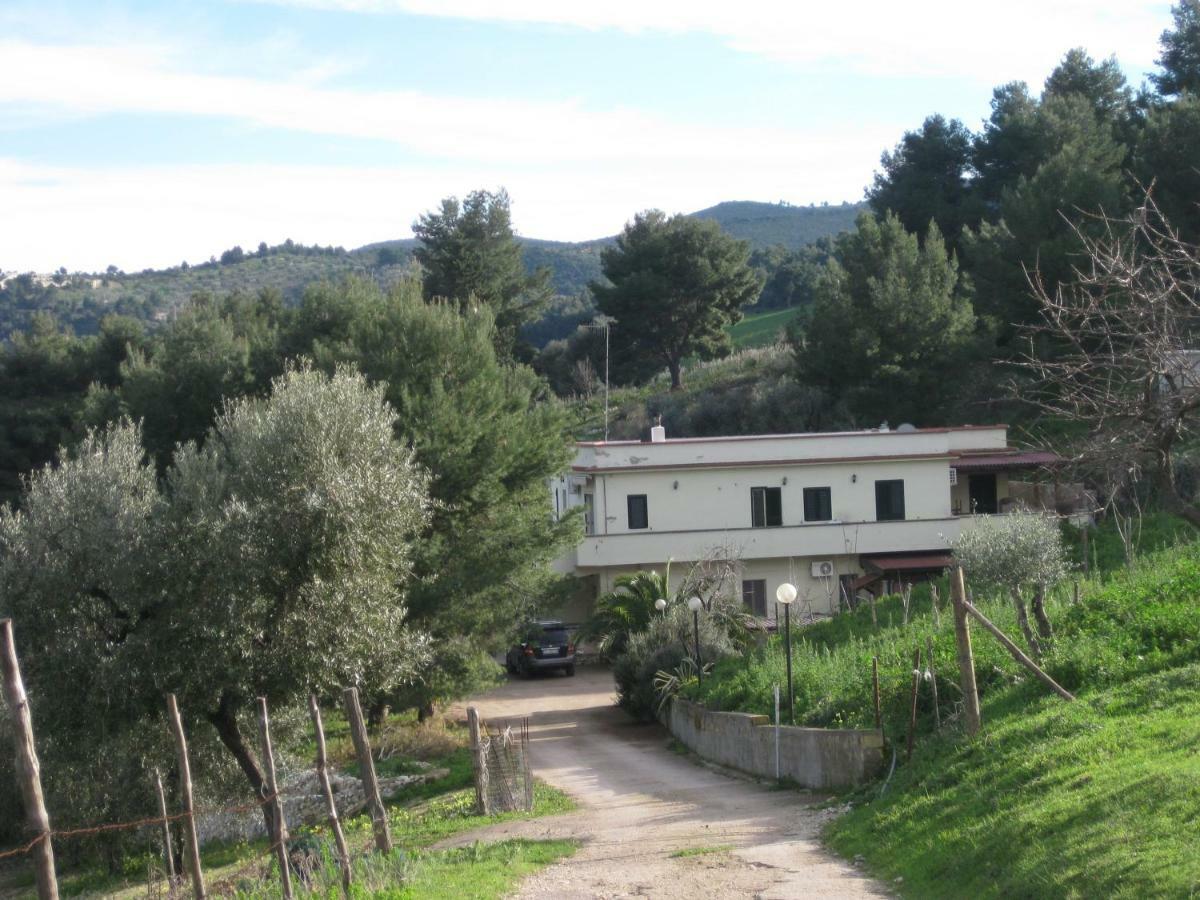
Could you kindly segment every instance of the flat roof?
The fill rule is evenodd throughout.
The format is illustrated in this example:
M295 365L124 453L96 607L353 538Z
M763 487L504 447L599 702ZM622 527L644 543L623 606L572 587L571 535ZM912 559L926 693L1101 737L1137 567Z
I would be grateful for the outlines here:
M647 462L628 466L584 465L574 464L571 471L581 474L639 471L660 471L694 469L768 467L878 462L925 462L935 460L954 460L959 457L946 452L920 454L878 455L810 458L778 458L762 460L727 460L696 462L658 463Z
M590 441L577 441L576 447L608 447L700 443L737 442L764 440L823 438L838 437L890 436L919 433L932 434L1002 429L1008 429L1007 424L993 424L991 425L971 425L917 428L902 431L894 428L887 431L874 429L834 432L814 432L746 435L670 438L656 442L648 440Z

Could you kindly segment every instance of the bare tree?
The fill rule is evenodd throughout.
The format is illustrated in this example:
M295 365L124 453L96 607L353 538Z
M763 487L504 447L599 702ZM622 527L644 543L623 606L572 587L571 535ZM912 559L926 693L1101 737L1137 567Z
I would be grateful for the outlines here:
M1051 292L1037 273L1030 277L1033 294L1041 308L1041 321L1025 329L1030 349L1021 364L1033 377L1025 396L1046 412L1086 429L1075 448L1075 460L1102 474L1120 473L1116 489L1105 493L1115 500L1145 472L1152 476L1163 505L1200 528L1200 509L1179 493L1172 462L1176 450L1194 428L1200 404L1200 248L1183 241L1165 218L1147 190L1143 204L1124 217L1097 216L1099 229L1074 228L1087 260L1074 269L1074 278Z

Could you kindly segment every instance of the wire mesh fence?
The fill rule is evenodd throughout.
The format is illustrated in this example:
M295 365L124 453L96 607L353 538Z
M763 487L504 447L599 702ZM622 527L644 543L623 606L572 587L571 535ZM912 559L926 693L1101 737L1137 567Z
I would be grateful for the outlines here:
M515 729L509 724L494 730L481 720L472 706L467 712L472 725L473 757L475 768L477 803L480 812L486 815L502 812L533 810L533 782L529 754L529 730L528 719L523 719Z

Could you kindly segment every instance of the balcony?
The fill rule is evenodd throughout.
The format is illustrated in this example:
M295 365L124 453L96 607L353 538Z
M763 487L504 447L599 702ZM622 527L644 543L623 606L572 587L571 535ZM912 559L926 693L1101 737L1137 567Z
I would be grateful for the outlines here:
M661 564L670 559L683 561L700 559L718 548L723 548L731 558L754 559L797 557L822 557L942 549L956 538L964 527L970 527L970 517L951 517L886 521L825 523L778 527L673 531L656 531L586 536L577 548L575 563L579 568L630 567Z

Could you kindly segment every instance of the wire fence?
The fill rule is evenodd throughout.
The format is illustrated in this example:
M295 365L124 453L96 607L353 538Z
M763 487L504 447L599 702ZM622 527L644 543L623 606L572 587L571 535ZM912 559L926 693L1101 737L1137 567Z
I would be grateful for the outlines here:
M479 776L483 784L484 812L530 811L533 806L533 782L529 757L529 719L523 719L515 733L511 725L491 732L485 724L480 739L481 745L478 757L483 768Z
M271 877L272 867L277 868L283 898L292 898L290 882L294 858L290 853L282 790L277 786L266 699L259 698L259 727L265 776L255 801L222 806L198 807L194 805L186 737L174 695L167 695L167 707L178 754L180 812L168 811L160 778L156 784L161 813L129 820L53 829L44 801L31 717L12 637L12 620L0 620L0 675L17 742L19 777L30 837L25 843L0 851L0 864L27 858L33 865L39 898L57 898L58 888L54 854L54 843L146 829L158 830L165 872L157 873L152 863L146 885L150 891L158 874L164 874L169 895L190 880L196 897L235 894L244 888L247 877L257 881ZM268 827L268 843L237 869L205 887L196 819L243 814L256 811L263 814ZM375 848L382 853L391 852L391 840L357 689L348 687L342 695L359 766L366 804L373 818ZM319 750L314 766L325 802L326 820L338 847L336 860L343 874L343 887L348 891L352 879L351 864L328 771L318 700L310 697L310 709ZM183 837L183 866L175 867L178 833L172 835L172 825L179 827ZM308 849L295 848L295 858L312 857ZM174 876L177 871L187 872L181 877Z

